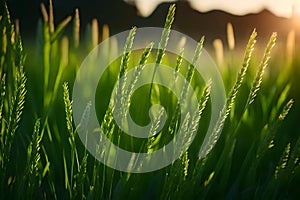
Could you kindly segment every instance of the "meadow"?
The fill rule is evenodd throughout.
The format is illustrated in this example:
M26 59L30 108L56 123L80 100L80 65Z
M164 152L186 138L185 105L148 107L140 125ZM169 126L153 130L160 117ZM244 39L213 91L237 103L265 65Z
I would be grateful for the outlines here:
M189 63L180 55L173 55L165 51L168 40L168 34L175 16L175 6L171 5L166 17L165 28L158 49L152 49L151 43L142 51L131 51L135 28L132 28L126 42L123 55L111 64L99 81L96 98L104 98L103 103L96 105L98 121L107 133L107 137L116 144L129 151L140 152L152 152L161 148L177 134L180 116L178 100L167 88L154 84L144 86L128 97L126 107L138 124L149 124L149 116L140 114L147 113L152 104L160 104L167 108L169 118L163 129L156 135L143 140L127 136L121 139L122 131L116 124L113 118L110 102L113 87L128 70L139 64L143 66L147 63L161 63L172 67L179 73L183 75L196 92L200 107L195 119L187 119L186 133L196 131L197 135L188 150L181 157L165 168L147 173L131 173L118 171L102 164L87 151L78 136L78 129L73 122L72 90L77 71L87 54L102 41L110 37L108 25L103 26L101 31L95 18L81 35L80 12L76 9L74 16L67 17L55 26L52 1L47 7L42 3L41 12L43 17L38 24L35 44L24 45L26 38L22 38L16 20L11 18L5 1L1 0L0 29L1 38L0 43L0 89L1 96L0 103L0 198L7 199L295 199L299 196L300 174L300 130L298 126L300 113L298 80L300 76L300 60L296 56L298 52L294 36L285 41L277 41L277 36L274 32L267 41L258 40L258 34L255 29L249 35L249 40L243 49L236 49L234 42L234 31L229 23L228 28L228 37L229 49L223 48L218 39L212 44L205 44L205 36L200 38L194 58L198 58L202 48L215 46L215 58L222 76L226 91L226 104L220 113L212 135L219 140L213 140L214 147L202 159L197 158L209 124L211 103L210 99L211 83L205 83L198 72L194 70L193 63ZM156 132L158 127L154 126L151 131ZM159 116L155 122L161 122ZM192 128L199 124L198 129Z

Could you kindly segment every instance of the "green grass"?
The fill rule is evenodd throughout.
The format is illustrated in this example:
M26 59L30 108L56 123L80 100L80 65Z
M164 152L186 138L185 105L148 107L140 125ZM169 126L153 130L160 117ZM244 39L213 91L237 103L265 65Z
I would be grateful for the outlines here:
M73 18L68 17L55 27L52 4L50 0L49 11L42 5L43 20L39 22L35 47L23 48L21 36L15 32L14 22L10 17L5 2L1 0L0 32L2 36L0 42L0 86L1 90L0 109L0 198L24 199L161 199L241 199L296 199L299 195L298 187L300 183L300 135L298 126L299 114L299 94L296 83L299 76L299 60L293 58L293 63L287 63L282 55L272 51L277 37L275 33L271 35L261 57L255 51L257 32L253 31L245 48L244 57L240 57L238 50L231 50L232 59L225 59L224 67L220 68L228 95L226 105L221 112L212 136L208 139L210 145L200 149L210 118L210 83L205 84L199 73L194 70L194 64L205 46L204 37L200 39L192 64L183 59L184 48L179 56L175 56L165 51L168 40L169 31L174 20L175 6L171 6L166 18L165 30L162 35L158 50L153 49L153 44L149 44L143 52L130 51L134 40L135 28L129 33L123 56L115 61L105 72L97 91L96 98L101 96L105 99L101 105L96 105L100 123L112 142L126 149L139 152L151 152L160 148L169 141L178 131L180 115L177 99L168 89L154 84L145 86L134 92L132 90L145 64L153 62L174 66L174 70L182 74L195 89L200 106L197 114L184 116L184 128L187 133L197 132L197 136L186 153L179 159L166 168L153 172L138 174L121 172L110 168L102 164L86 151L77 134L77 128L73 124L71 90L78 69L84 58L94 45L92 39L100 34L87 27L85 41L80 39L80 19L78 9ZM158 103L165 107L170 118L164 128L155 136L142 140L128 136L121 138L122 132L114 122L112 114L113 106L109 103L114 83L118 83L118 94L122 94L124 113L129 112L138 123L147 124L150 118L139 114L147 113L151 104ZM122 80L129 81L129 90L124 90L124 84L117 79L127 75L127 71L138 64L133 76ZM158 115L150 132L156 133L162 115ZM64 34L65 27L72 27L72 35ZM186 86L183 86L181 97L185 98ZM88 104L86 112L91 108ZM87 120L84 116L82 124Z

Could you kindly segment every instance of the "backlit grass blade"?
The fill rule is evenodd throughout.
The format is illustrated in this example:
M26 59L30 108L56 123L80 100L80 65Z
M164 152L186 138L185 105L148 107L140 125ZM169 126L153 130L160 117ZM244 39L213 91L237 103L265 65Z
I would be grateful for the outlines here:
M290 155L291 144L289 142L285 149L281 158L276 168L274 175L275 179L278 179L284 169L286 168Z
M177 56L175 69L174 74L174 81L175 83L178 77L178 75L183 59L184 49L183 47L180 51L179 55Z
M216 124L213 132L207 139L207 141L205 137L204 144L205 144L203 148L201 148L199 153L199 157L203 157L207 155L213 147L217 141L220 135L221 131L233 105L237 94L246 74L254 48L254 46L256 42L256 38L257 34L255 29L251 35L247 45L242 66L240 71L237 76L237 78L232 90L230 92L228 98L227 96L226 104L223 108Z
M277 117L277 119L273 121L270 125L267 126L267 129L264 138L257 149L256 158L257 159L260 161L268 149L272 148L274 144L273 144L277 129L279 128L282 123L282 122L286 117L290 111L294 103L294 101L292 98L291 100L287 102L282 111Z
M175 4L174 4L170 6L169 9L166 19L163 32L162 33L161 39L158 45L158 48L155 62L157 65L161 64L163 58L165 53L167 44L169 39L169 36L171 31L171 27L174 20L175 12L175 8L176 10ZM151 81L149 97L150 100L151 98L152 89L153 85L153 82L155 75L157 67L158 66L156 66L153 73Z
M53 33L55 31L54 22L54 18L53 5L52 0L49 0L49 29L50 33Z
M52 35L51 33L51 37L50 39L52 43L57 40L59 36L61 36L62 33L70 22L71 22L72 18L72 16L69 16L61 22L57 27L55 31L54 31Z
M139 65L135 68L133 76L131 78L130 84L129 84L128 88L125 93L124 104L128 106L125 107L124 115L126 115L130 106L130 98L132 95L133 94L133 90L139 78L141 73L144 68L148 58L150 56L152 48L154 44L152 43L150 43L145 49L142 54L139 63Z
M99 41L99 24L97 19L93 19L91 24L92 34L92 46L95 47L98 45Z
M176 10L175 4L174 4L170 6L169 9L166 19L163 32L162 33L161 39L158 45L158 50L156 58L156 64L161 64L161 62L163 58L169 38L169 35L171 31L171 27L174 20L175 12L175 8Z
M71 148L71 164L70 183L71 187L73 184L74 173L75 167L79 168L79 161L77 149L75 141L75 133L73 126L73 119L72 102L70 101L68 85L69 84L65 83L63 85L63 98L65 106L65 110L67 127L68 132L69 136L69 141Z
M14 94L11 99L9 107L9 116L7 124L6 135L4 139L5 149L6 150L4 154L6 159L5 159L7 163L9 159L9 154L11 150L11 145L15 136L15 133L18 127L18 124L21 119L21 116L23 112L25 100L25 96L27 91L26 88L26 80L25 74L23 71L22 67L20 67L20 71L17 72L16 76L15 89Z
M121 61L120 68L120 72L118 77L118 81L116 89L116 100L122 107L126 106L126 101L125 103L126 97L126 92L125 87L127 79L127 70L132 49L134 37L136 32L136 27L132 28L126 40L125 47L124 45L123 55ZM121 116L124 116L124 113L120 113ZM122 109L120 110L124 110L126 109Z
M260 89L261 83L262 83L263 75L268 64L270 57L271 51L273 48L275 44L277 36L277 33L273 33L271 36L266 48L264 52L264 55L257 72L253 83L251 89L247 102L247 104L249 104L253 103L254 100L257 95L257 94Z
M180 116L180 106L184 105L186 98L187 90L192 78L194 73L194 69L195 65L199 58L202 50L204 41L204 37L202 37L199 42L195 51L194 56L192 60L192 63L189 64L188 70L186 76L186 84L183 85L182 92L181 91L179 102L176 104L175 111L174 115L172 117L171 122L168 129L171 134L174 134L177 129L178 124L178 120ZM177 63L179 66L182 61L180 57L180 55L177 59Z
M26 189L28 192L28 196L33 196L34 193L40 185L41 184L40 179L41 181L40 166L40 162L41 157L40 152L41 144L42 137L40 131L40 121L39 119L35 121L34 130L29 148L28 149L28 153L29 157L28 158L27 171L26 173L28 181L26 184Z
M75 9L75 16L73 20L73 44L75 48L78 48L80 41L80 22L79 9L77 9L79 8Z
M182 90L180 99L181 103L183 103L185 102L188 86L190 84L194 74L194 70L196 63L198 60L201 54L203 46L204 40L206 38L202 37L201 38L199 42L198 41L197 47L195 51L194 56L192 60L192 63L189 64L188 70L186 76L186 81L187 81L185 85L184 85Z

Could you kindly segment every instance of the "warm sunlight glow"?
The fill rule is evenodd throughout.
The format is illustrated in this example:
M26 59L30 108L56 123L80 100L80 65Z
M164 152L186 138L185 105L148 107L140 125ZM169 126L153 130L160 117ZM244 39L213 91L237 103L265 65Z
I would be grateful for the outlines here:
M293 7L293 12L292 17L293 15L293 21L292 19L294 26L299 27L300 27L300 0L296 0L298 1L295 1L295 3Z
M245 1L239 0L188 0L192 8L201 12L206 12L212 10L221 10L237 15L243 15L251 13L255 13L259 12L264 9L267 9L276 15L282 17L290 18L293 14L293 11L296 7L298 12L300 16L300 9L299 11L300 5L299 0L253 0L249 1L243 0ZM123 0L130 3L134 3L138 8L139 12L142 16L149 16L153 12L157 5L163 2L172 2L177 0Z
M295 1L294 7L294 11L293 9L295 16L300 17L300 0L296 0L298 1Z
M300 0L295 0L295 6L298 10L300 13Z

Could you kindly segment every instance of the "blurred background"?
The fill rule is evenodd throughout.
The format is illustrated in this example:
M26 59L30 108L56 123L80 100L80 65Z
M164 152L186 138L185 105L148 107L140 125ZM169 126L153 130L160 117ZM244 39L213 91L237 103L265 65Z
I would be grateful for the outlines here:
M256 28L258 32L259 38L268 38L272 32L277 31L279 40L284 40L292 29L296 30L297 39L299 37L300 17L296 14L289 16L281 17L262 7L258 13L252 14L249 12L241 12L246 15L239 16L231 14L229 9L217 10L213 10L205 12L199 12L192 8L190 2L184 1L178 1L176 4L177 8L175 20L173 28L192 37L197 40L204 34L206 37L206 41L210 43L217 38L226 39L226 26L229 21L233 24L235 35L237 45L245 43L253 29ZM104 23L109 25L111 34L115 34L129 29L133 26L143 27L146 26L163 26L164 22L164 17L171 2L164 2L158 5L154 11L147 14L143 13L136 7L136 3L132 1L128 3L121 0L88 0L84 1L74 0L53 0L55 20L56 24L61 21L67 16L74 15L74 9L79 8L82 31L93 18L98 18L100 28ZM41 18L40 4L43 2L47 5L50 3L46 0L32 0L28 1L16 0L8 0L7 2L13 18L21 19L20 22L21 31L23 37L34 38L35 36L38 19ZM143 0L138 0L139 4L142 4ZM274 0L274 5L277 3ZM245 1L243 4L247 4Z
M163 27L170 4L176 3L176 9L175 20L172 26L173 29L188 35L198 41L204 34L205 38L205 47L221 69L221 73L228 65L232 65L232 54L234 51L235 59L238 63L242 62L243 53L250 35L254 28L258 31L257 44L258 48L256 48L255 53L258 57L262 56L264 48L272 32L277 32L277 40L271 60L272 70L276 70L287 69L284 71L289 71L287 66L295 65L300 42L300 0L278 0L274 1L260 0L247 1L229 0L225 4L220 0L203 0L199 1L195 0L186 1L164 0L159 1L153 0L88 0L84 1L76 0L53 0L54 20L55 27L70 15L74 19L76 8L79 12L80 24L79 34L80 36L80 41L90 43L90 31L96 27L98 35L95 43L91 47L100 42L103 38L128 30L134 26L141 27ZM42 22L43 16L41 10L42 3L49 9L49 0L32 0L28 1L16 0L7 0L8 7L13 19L19 19L18 21L25 48L29 57L34 58L36 53L40 53L38 48L34 46L41 36L38 32L38 21ZM300 75L300 71L298 67L291 67L293 72L290 78L293 82L297 81ZM293 84L290 97L296 99L300 99L300 92L298 92L297 84ZM63 34L68 36L72 35L73 26L69 24ZM294 114L300 113L300 106L296 102ZM232 35L233 39L233 47L229 47L229 40L228 35ZM88 53L81 48L81 61ZM293 130L300 130L300 127L294 127ZM101 35L106 31L108 36ZM232 34L228 32L231 27ZM29 64L31 59L26 59Z

